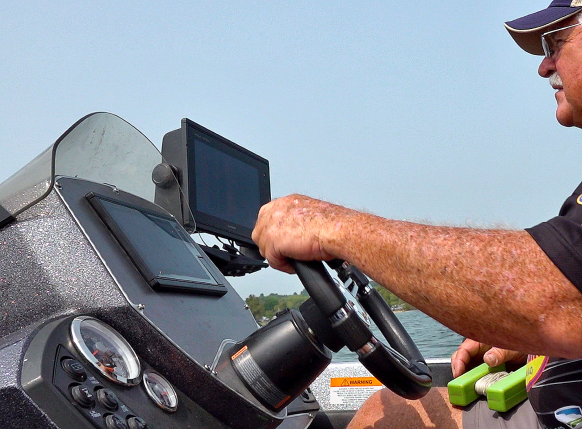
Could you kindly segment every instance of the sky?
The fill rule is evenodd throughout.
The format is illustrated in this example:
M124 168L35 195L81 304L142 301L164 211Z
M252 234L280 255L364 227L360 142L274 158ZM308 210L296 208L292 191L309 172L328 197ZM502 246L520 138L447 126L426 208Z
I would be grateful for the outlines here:
M581 130L561 127L556 121L553 89L536 73L541 58L522 52L505 30L503 22L545 8L549 0L504 0L490 3L441 0L437 2L381 1L180 1L28 1L0 3L0 182L8 177L50 145L76 120L95 110L116 113L139 129L159 148L164 134L179 127L184 116L270 160L272 197L298 192L391 218L460 226L526 228L555 216L564 200L582 180L578 167L582 161ZM230 281L241 295L298 292L303 288L295 277L269 269Z

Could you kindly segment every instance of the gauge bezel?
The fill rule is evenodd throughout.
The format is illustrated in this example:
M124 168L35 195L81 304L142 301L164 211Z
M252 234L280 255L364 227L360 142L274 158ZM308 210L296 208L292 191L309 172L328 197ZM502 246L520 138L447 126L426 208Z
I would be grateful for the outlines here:
M176 412L178 405L178 396L174 388L170 382L158 372L154 370L150 369L145 369L143 375L143 385L148 395L153 402L158 406L164 410L168 412ZM173 406L169 406L160 401L156 394L152 390L148 382L148 378L155 378L155 381L163 386L170 394L170 396L173 400L174 404Z
M141 380L141 364L137 355L125 338L109 325L91 316L78 316L71 323L71 335L73 344L82 357L96 369L98 370L101 375L114 382L126 386L133 386L139 384ZM93 355L83 339L81 332L84 323L90 323L92 328L96 330L115 346L120 356L124 359L129 373L129 377L124 377L114 373L108 372L100 367L98 359Z

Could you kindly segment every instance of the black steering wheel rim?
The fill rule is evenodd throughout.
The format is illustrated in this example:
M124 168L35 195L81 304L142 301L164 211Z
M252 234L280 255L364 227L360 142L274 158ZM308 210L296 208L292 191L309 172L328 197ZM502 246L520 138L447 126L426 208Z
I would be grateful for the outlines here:
M430 390L432 383L431 372L416 345L400 322L376 290L370 288L366 293L357 296L359 302L379 328L389 345L377 339L348 303L345 297L320 261L300 261L292 260L291 263L306 290L323 317L329 321L334 334L351 350L358 354L358 360L383 384L397 394L408 399L417 399L422 397Z

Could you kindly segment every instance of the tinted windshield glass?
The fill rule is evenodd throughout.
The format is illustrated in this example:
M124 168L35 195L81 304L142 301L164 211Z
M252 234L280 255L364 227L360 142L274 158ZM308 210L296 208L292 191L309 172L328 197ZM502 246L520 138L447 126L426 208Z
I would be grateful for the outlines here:
M76 177L100 183L106 183L150 201L154 200L155 186L151 179L152 169L162 161L161 155L155 146L137 129L119 117L108 113L93 113L81 119L61 136L54 144L23 168L0 185L0 203L10 214L17 214L44 198L52 188L55 177L62 176Z

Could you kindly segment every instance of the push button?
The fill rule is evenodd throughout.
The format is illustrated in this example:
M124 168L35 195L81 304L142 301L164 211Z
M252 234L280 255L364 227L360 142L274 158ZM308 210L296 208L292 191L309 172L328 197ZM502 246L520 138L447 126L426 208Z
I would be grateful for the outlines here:
M87 377L85 369L82 364L78 361L70 358L65 358L61 363L62 368L64 369L66 373L74 379L78 381L85 381Z
M128 429L128 427L124 420L120 417L116 415L112 414L106 416L105 421L107 429Z
M91 393L90 389L86 387L81 385L77 385L71 389L71 393L73 398L76 403L83 407L88 408L95 404L95 396Z
M138 417L130 417L127 422L128 424L129 429L146 429L148 428L147 424L142 418Z
M115 394L112 390L105 388L99 389L96 393L97 399L101 405L110 410L115 410L118 408L119 402Z

